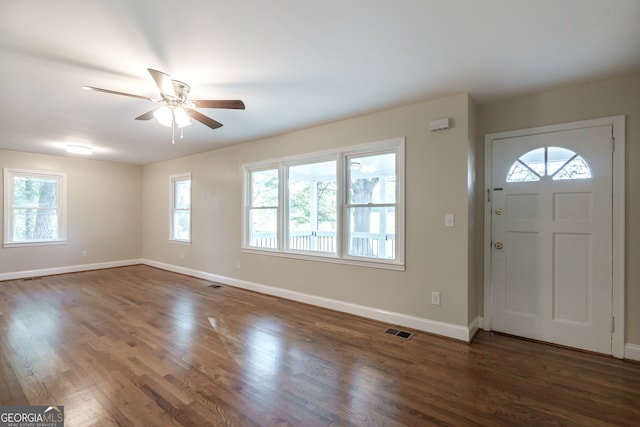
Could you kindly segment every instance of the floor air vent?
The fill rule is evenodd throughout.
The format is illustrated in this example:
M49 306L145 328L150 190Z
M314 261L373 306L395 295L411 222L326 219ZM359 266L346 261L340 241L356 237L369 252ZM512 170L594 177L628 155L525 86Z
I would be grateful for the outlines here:
M43 278L41 277L27 277L29 278L24 278L23 281L27 281L40 280Z
M207 287L215 289L217 289L221 287L221 285L215 284L210 284L212 285L207 285Z
M391 328L387 328L383 333L399 337L406 340L410 339L414 334L412 333Z

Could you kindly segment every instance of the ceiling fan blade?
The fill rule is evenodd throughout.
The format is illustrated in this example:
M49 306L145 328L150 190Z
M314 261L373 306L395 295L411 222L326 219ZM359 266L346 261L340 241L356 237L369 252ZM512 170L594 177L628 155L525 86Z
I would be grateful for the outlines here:
M172 80L168 74L149 68L148 70L151 75L156 83L162 95L168 96L172 98L176 98L176 95Z
M215 129L221 127L222 125L221 123L214 120L205 115L202 114L197 111L193 110L187 110L187 114L192 118L200 122L213 129Z
M213 108L236 109L245 109L245 104L240 100L197 100L193 101L197 107L202 108Z
M107 93L112 94L131 97L136 98L157 102L156 100L144 96L133 94L116 91L89 86L82 86L83 89L88 90Z
M149 120L154 118L154 114L156 110L152 110L139 116L134 119L136 120Z

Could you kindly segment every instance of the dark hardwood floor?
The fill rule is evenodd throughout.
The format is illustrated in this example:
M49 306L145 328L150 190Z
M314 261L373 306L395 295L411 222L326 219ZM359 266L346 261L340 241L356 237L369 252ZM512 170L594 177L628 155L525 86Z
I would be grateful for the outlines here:
M206 287L209 282L144 266L130 267L0 282L0 405L64 405L66 426L210 426L295 425L299 426L550 425L640 425L640 364L520 340L510 337L481 333L471 345L418 332L408 341L383 333L390 325L224 286Z

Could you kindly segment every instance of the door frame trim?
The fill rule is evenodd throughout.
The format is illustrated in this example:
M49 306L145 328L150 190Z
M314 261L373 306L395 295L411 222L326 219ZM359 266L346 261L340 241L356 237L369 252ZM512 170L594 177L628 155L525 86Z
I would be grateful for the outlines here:
M625 316L625 179L626 118L624 115L615 116L523 129L489 134L485 135L485 183L483 196L484 204L484 287L483 330L491 331L492 296L491 283L491 204L488 197L489 191L492 187L492 144L494 140L585 128L612 125L615 144L615 149L613 153L613 183L612 242L613 246L612 275L612 313L615 319L615 327L612 337L611 354L617 358L624 358Z

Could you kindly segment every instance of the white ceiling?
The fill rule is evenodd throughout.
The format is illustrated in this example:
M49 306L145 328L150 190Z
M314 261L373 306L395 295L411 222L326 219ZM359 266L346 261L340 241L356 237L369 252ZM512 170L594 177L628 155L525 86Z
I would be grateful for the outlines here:
M288 0L208 0L0 1L0 149L67 155L62 148L69 143L93 146L96 159L142 164L156 162L422 100L467 91L479 104L535 91L622 74L640 69L640 0L334 0L312 1ZM153 102L80 89L85 84L159 99L158 90L146 68L155 68L191 85L191 99L243 99L247 110L199 110L225 125L214 131L197 122L184 129L184 138L171 145L171 130L153 121L134 121L135 117L154 108Z

